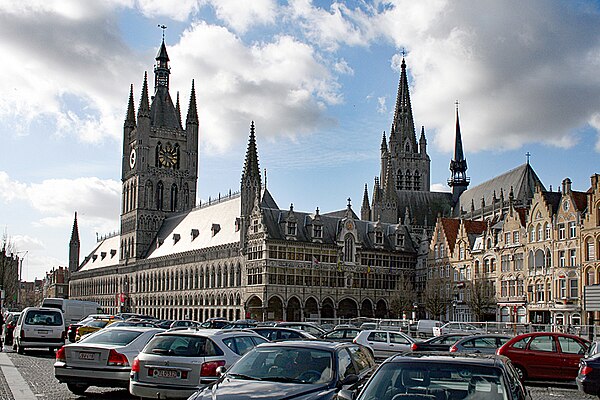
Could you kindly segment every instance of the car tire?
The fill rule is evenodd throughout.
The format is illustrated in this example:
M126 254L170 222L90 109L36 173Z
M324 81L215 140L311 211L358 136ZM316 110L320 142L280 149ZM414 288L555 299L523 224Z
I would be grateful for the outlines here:
M523 381L525 380L527 376L526 372L524 368L518 365L514 365L514 367L521 381Z
M87 389L88 389L89 385L83 384L67 383L67 386L69 390L73 393L77 395L83 395Z

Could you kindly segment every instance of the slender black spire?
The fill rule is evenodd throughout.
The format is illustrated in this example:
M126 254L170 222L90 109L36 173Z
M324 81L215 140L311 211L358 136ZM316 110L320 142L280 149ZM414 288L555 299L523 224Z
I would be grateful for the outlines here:
M135 128L136 124L133 93L133 84L131 84L126 117L124 124L125 129L126 128Z
M466 176L467 167L467 163L464 155L460 128L458 108L458 100L456 103L456 117L455 142L454 157L450 164L451 178L448 179L448 185L454 189L452 189L453 195L453 200L455 203L462 192L466 190L470 182L470 178Z
M242 178L242 183L246 180L254 181L257 180L258 182L258 186L260 189L261 178L258 157L256 143L255 132L255 128L254 121L252 121L251 126L250 135L248 143L244 166Z
M150 108L148 90L147 76L147 72L145 72L144 76L144 80L142 90L142 95L139 108L138 109L138 118L143 117L150 117Z
M80 242L78 229L77 212L75 212L74 220L73 225L71 237L69 245L69 272L73 272L77 270L79 265L80 247Z
M177 91L176 102L176 113L180 127L180 128L182 127L181 114L180 100L179 91Z
M192 80L192 85L189 103L188 111L186 121L186 125L191 123L192 124L198 124L198 116L196 102L196 98L194 80Z

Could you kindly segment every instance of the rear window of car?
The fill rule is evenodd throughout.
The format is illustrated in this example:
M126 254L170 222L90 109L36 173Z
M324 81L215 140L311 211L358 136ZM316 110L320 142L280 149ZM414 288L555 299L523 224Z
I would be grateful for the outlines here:
M244 336L240 336L238 337L232 337L225 339L223 339L223 343L235 353L239 355L244 355L258 344L268 342L265 339L256 337Z
M106 326L108 323L107 321L97 320L92 320L85 324L85 326L92 327L102 328Z
M114 329L112 330L102 330L94 335L87 335L81 340L82 344L84 342L88 344L111 344L124 346L134 341L138 337L142 334L142 332L128 331Z
M184 335L160 335L154 337L144 349L144 353L186 357L203 357L224 355L223 351L210 339L202 336Z
M62 315L60 312L48 310L31 310L27 312L27 314L24 323L28 325L38 325L55 326L59 326L63 325Z

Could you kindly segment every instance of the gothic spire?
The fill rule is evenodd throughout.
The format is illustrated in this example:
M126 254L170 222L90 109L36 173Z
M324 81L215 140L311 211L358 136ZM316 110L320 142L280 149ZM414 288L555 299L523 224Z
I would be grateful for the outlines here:
M176 113L180 127L182 126L181 116L181 112L180 101L179 91L177 91L176 102Z
M72 244L76 243L79 244L80 242L79 238L78 225L77 216L77 212L75 212L74 220L73 224L71 237L70 242Z
M388 151L388 149L387 144L385 131L384 130L382 137L381 148L381 152L384 153Z
M194 124L198 125L198 116L196 104L196 100L195 87L194 80L192 80L192 85L189 103L188 112L186 120L186 125L191 123Z
M243 173L242 178L242 185L245 180L250 180L252 181L257 180L260 186L261 178L257 151L255 133L255 128L254 121L252 121L251 126L250 134L245 160Z
M150 110L148 90L147 73L146 71L144 75L144 80L142 90L142 95L139 108L138 109L138 118L143 117L150 117Z
M399 83L392 129L390 133L390 143L393 138L399 143L401 152L406 152L407 148L405 146L407 140L410 141L410 147L409 151L415 153L417 152L417 146L415 130L410 98L408 81L405 60L403 56L401 67L401 74Z
M451 178L448 179L448 185L452 187L453 197L453 201L456 203L461 193L466 190L470 182L470 178L466 176L467 167L467 163L464 156L459 119L458 106L458 100L456 103L456 118L455 141L454 157L450 164Z
M126 117L124 125L125 128L135 128L136 124L135 115L134 103L133 94L133 84L131 84Z
M154 70L155 76L155 94L159 89L163 88L168 90L169 86L169 73L170 75L169 58L166 49L165 43L164 36L160 48L155 59L156 61Z
M77 216L77 212L75 212L74 222L73 225L71 237L69 245L69 272L73 272L77 270L79 265L80 248L80 244L78 228Z

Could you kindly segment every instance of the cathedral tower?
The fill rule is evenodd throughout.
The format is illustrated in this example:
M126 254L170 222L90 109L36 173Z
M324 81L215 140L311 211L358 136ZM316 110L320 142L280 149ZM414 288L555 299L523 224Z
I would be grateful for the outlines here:
M255 205L260 205L261 199L261 177L256 143L254 122L252 120L250 133L241 181L241 207L240 214L241 218L240 241L240 251L245 252L247 234L250 221L250 217Z
M198 119L194 83L192 84L185 129L182 125L179 103L174 105L169 92L169 78L170 74L169 59L163 37L154 68L154 94L150 101L148 91L148 77L145 73L139 107L136 121L133 97L133 86L131 86L126 117L124 124L122 172L122 200L120 257L121 262L143 258L152 244L163 220L170 215L191 210L195 205L198 170Z
M68 268L70 274L78 270L79 265L80 249L80 242L78 229L77 212L75 212L74 222L73 224L72 233L69 245L69 263Z

